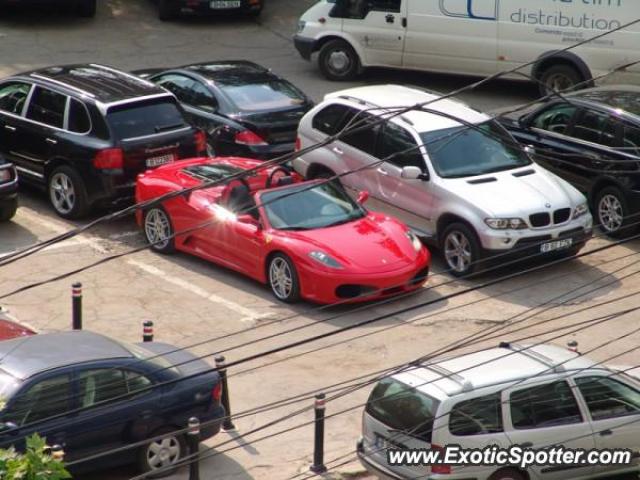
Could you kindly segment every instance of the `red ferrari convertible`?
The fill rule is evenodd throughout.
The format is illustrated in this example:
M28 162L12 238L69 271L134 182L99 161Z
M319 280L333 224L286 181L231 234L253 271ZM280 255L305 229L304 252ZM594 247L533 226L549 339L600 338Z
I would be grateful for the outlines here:
M339 185L318 181L304 182L284 168L272 167L244 177L230 179L222 185L195 191L172 199L138 214L137 219L153 249L162 253L184 251L240 272L269 286L278 300L292 303L301 297L317 303L370 300L418 289L426 281L430 260L430 253L404 224L386 215L367 211L362 205L368 194L362 193L356 203ZM230 157L226 158L199 158L166 165L139 175L136 189L136 202L147 201L171 192L227 178L260 165L260 161ZM187 232L172 238L173 232Z

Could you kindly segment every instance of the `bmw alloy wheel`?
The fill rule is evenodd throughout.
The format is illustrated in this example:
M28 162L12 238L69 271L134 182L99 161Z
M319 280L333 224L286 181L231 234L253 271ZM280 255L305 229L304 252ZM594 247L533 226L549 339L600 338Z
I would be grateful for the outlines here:
M153 248L160 250L166 248L170 241L171 231L171 227L169 219L167 215L162 209L155 208L146 213L145 217L144 228L147 241L151 244Z
M465 235L458 231L452 230L446 237L444 243L444 248L445 258L449 267L456 272L462 273L468 270L471 265L473 258L470 242Z
M624 220L623 207L619 199L615 196L611 194L607 194L602 197L598 205L598 216L601 226L608 232L614 232L621 228Z
M282 300L286 300L291 296L293 287L293 277L290 266L284 258L280 257L276 257L272 261L269 268L269 278L271 287L276 297Z
M54 174L50 181L50 199L55 209L62 214L69 214L74 208L76 201L76 193L71 178L63 172L59 172Z
M147 446L146 453L146 458L150 471L167 468L177 463L181 456L181 444L178 438L174 436L169 436L152 442Z

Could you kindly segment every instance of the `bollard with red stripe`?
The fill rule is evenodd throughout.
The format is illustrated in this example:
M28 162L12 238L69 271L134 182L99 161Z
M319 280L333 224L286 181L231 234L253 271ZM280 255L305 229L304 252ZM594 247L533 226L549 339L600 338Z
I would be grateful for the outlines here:
M200 420L196 417L191 417L188 421L188 428L187 437L190 461L189 468L189 480L200 480L199 463L200 460L199 455L200 433Z
M82 330L82 284L78 282L72 285L72 326L73 330Z
M153 342L154 334L154 325L153 321L148 320L143 323L143 342Z
M215 364L219 375L222 388L222 394L221 403L225 410L226 414L222 427L222 431L234 431L236 428L231 419L230 397L226 371L225 356L219 356L215 358Z
M317 474L321 474L327 471L323 458L324 456L324 433L325 411L325 393L321 393L316 395L314 404L315 418L314 458L313 464L310 468L311 471Z

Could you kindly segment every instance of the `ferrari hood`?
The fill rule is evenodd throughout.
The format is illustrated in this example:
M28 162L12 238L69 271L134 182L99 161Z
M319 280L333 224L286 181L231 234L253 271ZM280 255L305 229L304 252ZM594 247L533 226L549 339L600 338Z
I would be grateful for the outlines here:
M303 241L307 244L308 252L320 251L330 255L344 266L367 273L390 271L413 263L417 257L417 253L406 233L407 229L399 223L386 217L370 214L359 220L344 224L310 231L288 232L291 236Z

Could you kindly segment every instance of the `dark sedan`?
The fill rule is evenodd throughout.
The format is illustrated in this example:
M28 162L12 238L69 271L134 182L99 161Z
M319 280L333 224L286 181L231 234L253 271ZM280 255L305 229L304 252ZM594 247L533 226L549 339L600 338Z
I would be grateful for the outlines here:
M313 102L294 85L263 67L251 62L239 61L226 61L190 65L167 70L156 69L134 72L174 93L186 111L188 121L208 134L208 152L210 156L240 156L261 159L268 159L293 152L298 124L303 115L313 107Z
M17 172L14 165L6 160L0 155L0 222L8 221L15 215L18 204L17 197L18 183Z
M85 331L72 331L38 335L0 342L0 449L14 444L17 448L24 448L24 437L36 432L45 437L48 443L64 445L66 462L71 463L121 447L162 435L162 439L151 440L142 447L126 449L78 464L71 471L84 471L137 461L142 471L148 472L173 466L186 452L184 435L175 432L186 427L189 418L195 416L202 422L201 439L208 439L220 430L220 419L226 414L220 402L221 384L218 376L207 363L184 351L176 352L176 348L170 345L149 342L139 345L127 345L98 334Z
M550 170L571 183L588 197L595 221L606 234L614 237L631 233L640 222L640 87L623 85L588 89L565 96L566 100L555 97L521 112L505 116L502 121L521 144L533 147L537 151L536 160Z
M228 12L231 13L243 13L256 16L260 14L263 8L264 0L158 0L158 8L159 18L164 21L173 19L179 15L184 14L190 15L195 14L208 15Z

